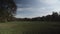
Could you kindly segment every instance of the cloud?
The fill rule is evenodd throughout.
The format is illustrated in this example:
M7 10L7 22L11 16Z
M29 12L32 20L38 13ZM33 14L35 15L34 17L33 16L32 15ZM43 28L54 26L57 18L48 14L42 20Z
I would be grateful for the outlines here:
M19 11L18 14L16 15L19 19L19 16L21 18L25 17L30 18L34 17L41 16L49 14L51 14L51 10L53 9L47 8L46 7L44 8L45 7L39 8L34 8L30 7L28 8L19 8L18 11ZM19 9L20 9L21 10L19 10ZM50 9L50 10L49 11L49 9Z
M17 14L16 17L18 18L22 18L26 17L30 18L34 17L43 16L50 14L52 14L53 11L55 11L59 12L60 10L60 1L58 0L22 0L19 2L17 2L17 6L18 6L17 10ZM25 1L26 1L26 2L25 3ZM21 2L21 3L20 4L20 2Z
M34 9L30 7L26 8L18 8L17 11L33 11Z
M53 4L55 4L60 1L58 0L40 0L41 3L52 5Z

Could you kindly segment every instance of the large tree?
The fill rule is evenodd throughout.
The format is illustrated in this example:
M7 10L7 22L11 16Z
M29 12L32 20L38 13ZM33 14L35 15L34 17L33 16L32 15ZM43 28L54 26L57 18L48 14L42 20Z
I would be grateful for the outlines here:
M16 10L17 8L15 3L14 0L0 0L0 21L5 21L9 20L16 14Z

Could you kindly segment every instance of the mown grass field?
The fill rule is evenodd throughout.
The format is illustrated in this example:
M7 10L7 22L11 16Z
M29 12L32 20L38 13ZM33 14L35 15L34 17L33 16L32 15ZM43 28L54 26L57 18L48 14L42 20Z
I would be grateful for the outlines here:
M60 32L60 23L58 22L45 22L33 21L20 21L18 22L10 22L4 23L0 23L0 34L59 34Z

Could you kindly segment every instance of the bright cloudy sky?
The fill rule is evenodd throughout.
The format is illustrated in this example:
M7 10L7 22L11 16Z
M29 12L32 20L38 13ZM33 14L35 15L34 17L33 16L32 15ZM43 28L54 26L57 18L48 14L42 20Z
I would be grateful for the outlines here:
M16 0L17 9L17 13L16 17L19 18L26 18L24 17L30 18L34 17L43 16L50 14L52 14L53 11L57 12L55 11L59 12L60 10L60 0Z

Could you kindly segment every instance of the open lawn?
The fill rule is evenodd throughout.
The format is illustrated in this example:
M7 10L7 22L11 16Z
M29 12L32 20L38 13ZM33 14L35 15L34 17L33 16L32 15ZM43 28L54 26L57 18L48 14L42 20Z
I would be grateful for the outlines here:
M36 21L20 21L18 22L10 22L4 23L0 23L0 34L59 34L60 32L60 23L58 22L44 22L40 21L42 22Z

